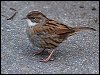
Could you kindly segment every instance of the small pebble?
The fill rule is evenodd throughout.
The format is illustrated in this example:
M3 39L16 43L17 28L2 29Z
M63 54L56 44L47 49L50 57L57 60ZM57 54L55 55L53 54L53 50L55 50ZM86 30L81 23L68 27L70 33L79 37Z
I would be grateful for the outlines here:
M92 7L92 10L96 10L96 8L94 7Z
M80 8L84 8L84 6L79 6Z
M96 24L98 22L98 18L96 18L94 20Z

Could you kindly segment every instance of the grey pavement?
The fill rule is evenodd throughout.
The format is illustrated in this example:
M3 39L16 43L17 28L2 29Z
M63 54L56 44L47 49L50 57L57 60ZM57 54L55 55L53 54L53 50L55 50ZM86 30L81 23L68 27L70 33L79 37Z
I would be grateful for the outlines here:
M1 1L1 15L4 15L8 17L12 16L13 13L14 15L14 11L9 9L12 8L13 8L17 10L18 12L15 17L11 20L6 20L6 17L2 16L1 17L1 73L4 74L98 74L99 72L99 2L97 1L52 1L7 1ZM72 27L81 26L91 27L97 30L98 31L86 31L77 33L77 34L70 37L57 47L57 50L55 51L53 56L55 60L54 61L50 61L46 63L42 62L38 62L41 58L47 56L45 55L37 55L35 56L31 53L34 51L39 49L31 45L31 44L29 41L25 32L25 29L27 25L26 21L20 19L23 18L28 12L36 10L40 11L46 15L47 17L57 21L65 24Z

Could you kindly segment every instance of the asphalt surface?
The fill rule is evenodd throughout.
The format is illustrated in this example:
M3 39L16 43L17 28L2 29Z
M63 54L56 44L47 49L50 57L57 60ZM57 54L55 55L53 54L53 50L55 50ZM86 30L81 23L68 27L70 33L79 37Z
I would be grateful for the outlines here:
M4 16L10 17L14 14L14 10L10 10L10 8L13 8L17 10L18 12L12 20L6 20L6 17L2 16L1 17L1 73L4 74L98 74L99 72L99 2L97 1L60 1L62 2L58 1L1 1L1 15L6 15ZM98 31L86 31L77 33L77 34L70 37L57 47L57 49L54 53L54 61L50 61L46 63L42 62L39 62L39 60L43 57L45 57L45 55L37 55L35 56L31 53L34 51L39 49L31 45L31 44L29 41L25 32L25 29L27 25L26 21L20 19L23 18L28 12L36 10L40 11L46 15L47 17L57 21L65 24L72 27L81 26L86 26L91 27L97 30Z

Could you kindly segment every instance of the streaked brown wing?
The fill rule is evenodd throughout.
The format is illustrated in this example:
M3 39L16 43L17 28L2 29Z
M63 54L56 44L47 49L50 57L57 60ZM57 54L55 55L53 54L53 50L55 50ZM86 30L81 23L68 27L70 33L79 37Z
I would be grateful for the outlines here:
M52 21L47 21L47 23L43 25L37 25L33 27L33 32L37 33L38 32L42 32L50 34L57 34L58 35L66 33L70 33L71 31L71 27L69 27L63 24L57 23L56 21L50 20Z
M65 25L57 23L58 22L53 21L49 21L44 25L42 26L38 25L34 27L33 27L32 31L33 29L33 34L37 33L41 38L41 47L45 48L49 48L49 49L57 47L62 41L63 43L63 41L66 37L68 32L69 34L70 32L70 28Z
M52 49L50 48L55 48L56 47L61 43L62 43L65 38L66 38L68 32L69 33L70 32L70 28L62 24L60 24L54 21L48 21L46 24L40 27L41 26L36 26L39 28L34 28L38 30L34 30L41 33L40 37L42 38L41 43L42 41L42 47Z
M44 30L46 27L47 32L51 33L52 34L53 33L54 35L54 33L59 35L62 34L71 32L71 27L69 27L63 24L57 22L53 20L51 20L47 21L47 22L44 26Z

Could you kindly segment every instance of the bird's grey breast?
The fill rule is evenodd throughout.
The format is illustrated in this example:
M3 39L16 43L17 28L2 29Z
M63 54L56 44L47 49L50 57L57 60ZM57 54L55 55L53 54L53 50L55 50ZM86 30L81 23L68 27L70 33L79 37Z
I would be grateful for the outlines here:
M39 33L32 33L31 28L27 27L26 30L27 35L31 43L35 46L41 48L41 38Z

